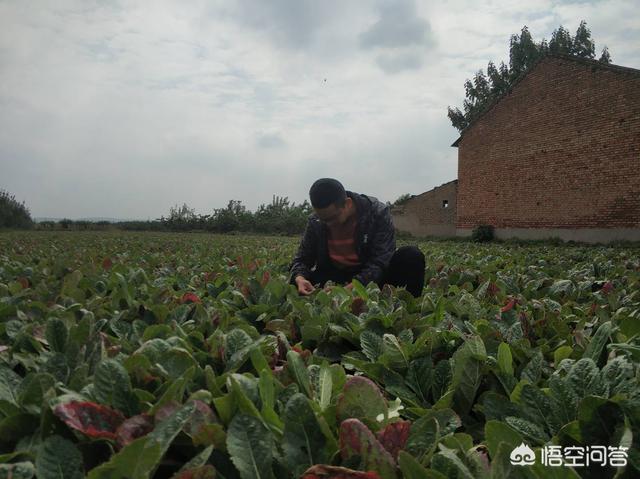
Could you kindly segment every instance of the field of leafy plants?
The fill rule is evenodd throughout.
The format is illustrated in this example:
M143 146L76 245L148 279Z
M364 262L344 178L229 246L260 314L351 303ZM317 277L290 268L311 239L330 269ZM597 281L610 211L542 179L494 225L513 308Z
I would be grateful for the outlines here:
M427 258L427 281L422 298L414 298L402 289L357 285L351 292L339 286L301 298L287 281L287 266L298 243L296 238L221 236L199 234L0 232L0 478L284 478L405 479L432 478L577 478L640 477L640 248L419 242ZM543 466L542 454L548 446L628 448L628 464ZM536 452L534 465L512 465L512 451L523 444Z

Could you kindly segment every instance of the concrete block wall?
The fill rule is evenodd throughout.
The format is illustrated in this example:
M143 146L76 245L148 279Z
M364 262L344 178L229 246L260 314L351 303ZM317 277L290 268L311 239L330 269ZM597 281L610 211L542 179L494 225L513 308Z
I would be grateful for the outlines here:
M457 194L457 181L455 180L413 197L400 207L392 208L392 214L395 227L400 231L408 232L415 236L437 236L441 237L456 236L456 230L455 224L456 216Z

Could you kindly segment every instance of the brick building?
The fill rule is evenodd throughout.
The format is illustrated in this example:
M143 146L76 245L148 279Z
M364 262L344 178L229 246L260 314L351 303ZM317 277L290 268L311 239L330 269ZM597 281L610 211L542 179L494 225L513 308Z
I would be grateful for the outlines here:
M456 235L469 236L473 228L481 224L493 224L498 237L544 238L557 237L567 240L594 242L622 239L640 241L640 70L560 55L549 55L543 58L504 95L492 104L462 132L460 137L452 146L458 147L458 176L456 210Z
M394 225L400 231L408 232L416 236L438 236L447 237L456 235L456 219L457 179L447 183L419 195L414 196L401 206L392 208Z

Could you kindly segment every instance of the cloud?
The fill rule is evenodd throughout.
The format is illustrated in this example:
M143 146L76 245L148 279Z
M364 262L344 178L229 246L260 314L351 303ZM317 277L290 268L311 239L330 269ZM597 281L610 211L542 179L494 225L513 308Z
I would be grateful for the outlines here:
M227 10L227 14L237 22L260 32L281 46L296 49L306 48L316 40L316 36L322 34L323 26L333 20L336 12L340 10L340 2L336 0L324 0L320 2L313 0L272 0L268 1L256 0L240 0Z
M384 72L393 74L408 70L415 70L419 69L423 66L424 58L424 54L421 52L413 50L406 50L399 52L385 52L380 54L376 59L377 63Z
M415 45L427 46L432 42L430 24L425 20L418 17L415 2L411 0L403 0L398 2L384 3L380 9L380 19L370 28L359 35L360 44L364 49L381 48L396 48Z
M286 146L286 142L284 140L280 135L276 133L270 134L264 134L259 136L257 141L257 145L261 148L282 148Z
M434 48L435 42L429 22L418 16L415 0L404 0L397 2L384 2L379 9L379 18L372 26L359 35L359 44L362 49L377 51L376 63L386 73L393 74L408 70L419 70L423 65L425 56L430 48Z
M403 193L419 193L455 178L457 151L449 146L458 136L446 117L447 105L460 105L464 96L463 81L492 60L507 59L509 36L528 24L536 39L547 36L561 23L573 32L585 17L599 48L608 44L615 63L640 68L634 0L606 0L587 6L552 0L517 2L510 0L377 0L373 2L334 0L261 0L176 2L168 0L120 2L65 0L38 2L0 1L0 186L26 202L35 216L160 217L173 205L185 202L203 213L226 205L229 199L242 200L251 210L277 194L298 202L307 198L309 185L320 176L339 176L349 188L392 201Z

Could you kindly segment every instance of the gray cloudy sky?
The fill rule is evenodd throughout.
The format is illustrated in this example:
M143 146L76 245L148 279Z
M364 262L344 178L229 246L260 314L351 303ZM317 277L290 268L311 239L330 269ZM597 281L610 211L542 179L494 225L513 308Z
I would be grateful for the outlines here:
M457 150L449 146L458 136L446 117L447 105L460 106L464 97L463 83L490 60L507 62L509 36L527 25L537 41L562 24L574 33L582 18L588 22L598 52L607 44L614 63L640 69L640 19L637 0L582 1L446 0L344 0L134 1L0 0L0 186L28 204L33 216L154 218L167 213L172 205L185 202L203 214L236 198L253 210L276 194L297 202L306 199L309 186L317 177L332 176L342 180L347 188L391 201L404 193L420 193L457 177Z

